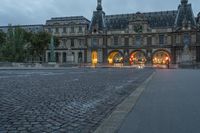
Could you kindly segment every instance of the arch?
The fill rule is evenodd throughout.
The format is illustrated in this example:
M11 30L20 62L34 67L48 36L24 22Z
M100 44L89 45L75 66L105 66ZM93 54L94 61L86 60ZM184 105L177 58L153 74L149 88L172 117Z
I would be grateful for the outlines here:
M108 62L111 66L112 65L115 63L123 63L123 53L120 51L118 50L115 50L111 51L108 55Z
M152 55L152 63L155 64L162 65L166 65L170 63L171 59L171 55L169 51L162 49L158 49L160 50L156 50Z
M137 64L142 64L140 63L145 64L147 60L145 55L146 55L144 51L140 50L136 50L132 52L131 53L129 59L130 64L132 65Z
M98 52L96 51L92 51L91 58L93 66L94 64L95 66L98 62Z

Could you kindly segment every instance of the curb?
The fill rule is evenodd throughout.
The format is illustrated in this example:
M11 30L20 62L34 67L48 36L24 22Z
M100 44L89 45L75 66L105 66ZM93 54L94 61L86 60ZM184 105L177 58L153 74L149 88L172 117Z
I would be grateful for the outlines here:
M116 133L119 128L131 110L133 109L141 95L144 91L147 85L151 80L154 76L156 72L153 72L150 77L146 80L131 94L120 104L116 107L116 108L111 114L108 118L104 119L102 123L94 132L95 133Z

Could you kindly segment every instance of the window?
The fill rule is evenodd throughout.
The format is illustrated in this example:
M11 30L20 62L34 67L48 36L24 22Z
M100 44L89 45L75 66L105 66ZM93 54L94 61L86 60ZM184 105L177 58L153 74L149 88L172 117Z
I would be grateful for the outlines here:
M159 44L163 45L164 43L164 35L159 35Z
M147 37L147 45L152 45L152 37Z
M190 42L191 44L191 39L189 34L187 33L186 32L183 36L183 40L184 46L189 46Z
M74 47L74 39L71 39L71 47Z
M83 58L83 56L82 52L79 52L78 55L78 62L81 63Z
M56 33L60 32L59 31L59 28L56 28Z
M115 36L114 39L114 45L118 45L118 36Z
M79 33L82 33L82 28L83 27L79 26Z
M136 35L136 46L140 46L141 44L141 35Z
M125 38L125 46L128 46L129 44L129 38Z
M66 33L66 27L63 28L63 33Z
M175 39L176 44L180 44L180 38L178 34L177 36L176 34Z
M79 39L79 46L83 45L82 44L82 41L83 40Z
M98 46L98 39L97 38L93 38L92 41L92 46L94 47Z
M74 33L75 32L74 27L71 27L71 33Z
M66 54L67 56L66 52L63 52L63 56L62 54L63 58L63 63L66 63L67 61Z
M66 43L67 45L66 40L67 39L64 39L63 42L63 46L66 47Z

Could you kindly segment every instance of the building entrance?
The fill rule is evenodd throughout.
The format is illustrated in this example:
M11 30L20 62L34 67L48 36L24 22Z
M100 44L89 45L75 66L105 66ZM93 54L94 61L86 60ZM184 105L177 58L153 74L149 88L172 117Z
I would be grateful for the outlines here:
M164 51L158 51L154 53L153 58L153 64L157 65L155 64L161 65L165 65L169 64L171 59L170 60L170 56L168 52Z
M111 65L113 65L117 63L123 63L123 55L118 51L113 51L115 52L111 52L108 57L108 63Z
M131 65L144 64L145 64L147 60L146 61L145 53L141 51L135 51L137 52L133 52L130 56L129 60Z

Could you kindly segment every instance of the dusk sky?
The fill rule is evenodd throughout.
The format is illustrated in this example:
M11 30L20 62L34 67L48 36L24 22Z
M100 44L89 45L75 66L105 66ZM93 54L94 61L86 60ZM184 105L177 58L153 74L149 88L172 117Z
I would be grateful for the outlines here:
M93 11L96 10L96 6L97 0L32 0L1 0L0 15L0 25L17 24L45 24L46 20L51 18L52 17L56 17L77 16L84 16L90 20L91 20L92 14ZM103 9L107 15L114 14L134 13L139 11L142 12L164 11L169 10L176 10L181 0L104 0L102 1L103 5ZM199 11L200 13L200 0L189 0L189 1L192 5L195 16L196 16Z

